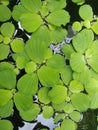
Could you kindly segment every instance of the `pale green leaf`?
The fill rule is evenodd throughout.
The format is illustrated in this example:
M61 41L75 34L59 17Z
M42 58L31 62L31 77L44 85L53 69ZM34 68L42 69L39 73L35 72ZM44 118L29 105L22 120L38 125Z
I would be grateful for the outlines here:
M82 26L80 22L76 21L75 21L72 26L75 31L80 31L82 28Z
M52 107L50 106L45 106L42 108L43 112L42 113L43 117L47 119L52 117L54 113L54 111Z
M57 26L61 27L59 26L64 25L65 26L69 21L70 17L68 12L63 10L58 10L60 11L55 11L49 14L51 15L47 16L46 21L51 24Z
M20 111L26 111L30 109L33 103L33 100L31 95L25 95L19 92L17 92L14 96L14 101L16 108Z
M94 33L98 35L98 21L96 22L94 22L91 27L94 32Z
M94 94L91 96L91 101L90 108L93 109L97 109L98 107L98 92Z
M10 90L0 89L0 107L6 105L9 101L10 99L11 101L12 96L13 96Z
M64 129L69 130L76 130L77 124L76 126L75 122L70 119L65 119L61 124L61 129L59 130L66 130Z
M38 88L38 79L36 74L34 73L30 73L32 74L26 74L24 75L18 80L17 87L19 91L20 92L27 95L33 95L37 92Z
M2 60L6 59L8 55L10 50L8 49L10 49L8 45L0 44L0 60Z
M15 29L14 25L12 23L8 22L4 23L3 23L0 29L1 32L4 37L10 37L11 38L13 36Z
M84 20L88 20L92 21L93 17L93 11L91 6L86 4L82 5L79 9L79 13L80 17ZM88 12L89 12L89 13L88 14Z
M69 115L72 120L76 122L79 122L81 120L82 114L81 113L77 111L74 111Z
M41 8L42 4L41 0L35 0L37 1L33 0L28 0L30 1L25 0L21 0L22 5L29 11L32 13L37 13Z
M66 112L68 114L72 113L74 110L74 108L71 103L66 103L64 107L64 112Z
M57 85L51 89L48 93L48 95L51 101L56 104L60 104L66 99L67 95L67 88L65 86Z
M57 123L65 119L65 114L63 113L58 113L58 114L54 116L54 122Z
M10 89L15 88L16 82L16 75L14 71L10 69L5 69L1 71L0 72L0 87L3 88Z
M84 0L72 0L72 2L77 3L75 4L80 5L84 3L86 1Z
M6 6L2 4L0 4L0 21L3 22L4 22L10 19L11 15L11 13L10 9Z
M23 52L24 48L24 44L23 40L18 39L14 39L11 43L11 47L13 51L14 52L18 53Z
M40 16L40 15L33 13L25 13L21 15L20 20L21 25L26 31L32 33L30 32L35 32L41 25L42 24L42 20Z
M23 120L28 121L33 121L38 115L40 111L40 108L38 104L34 103L33 103L30 109L29 109L25 111L20 111L20 116L21 116Z
M13 130L14 128L14 127L10 121L8 120L3 120L5 119L1 120L0 121L0 130Z
M81 112L87 111L87 110L90 106L90 99L88 95L83 93L76 93L78 94L73 94L71 97L72 105L77 109L75 110L79 110Z
M39 89L38 93L38 97L39 101L45 104L51 103L50 102L50 100L48 96L49 88L47 87L43 87Z
M46 86L51 87L59 83L59 73L55 70L52 68L45 66L42 67L37 71L38 77L43 86Z
M77 72L82 72L85 68L86 67L85 62L84 56L80 53L72 53L71 56L70 60L70 64L73 70Z

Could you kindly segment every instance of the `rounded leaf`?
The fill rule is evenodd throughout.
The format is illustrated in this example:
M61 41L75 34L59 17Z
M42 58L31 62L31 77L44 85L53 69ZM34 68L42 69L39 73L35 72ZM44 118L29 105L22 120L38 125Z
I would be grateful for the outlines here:
M8 120L0 120L0 130L13 130L14 127L13 127L12 123Z
M75 21L72 26L75 31L80 31L82 28L82 26L80 22L76 21Z
M33 95L37 92L38 88L38 79L36 74L34 73L30 73L32 74L26 74L24 75L18 80L17 87L19 91L20 92L27 95Z
M40 15L32 13L25 13L21 15L20 20L21 25L27 32L32 33L30 32L35 32L41 25L42 24L42 20L40 16Z
M10 49L8 45L0 44L0 60L2 60L6 59L9 53Z
M90 106L90 99L88 95L81 93L76 93L78 94L73 94L71 97L72 105L78 110L82 112L86 111Z
M10 19L11 15L11 13L10 9L6 6L2 4L0 4L0 21L3 22L4 22Z
M74 111L69 115L72 120L76 122L79 122L81 120L82 114L81 113L77 111Z
M11 38L14 33L15 29L14 25L12 23L8 22L3 24L2 25L0 29L1 32L4 37L10 37Z
M67 88L64 86L58 85L54 87L49 91L48 95L51 101L55 104L60 104L61 103L66 99L67 95Z
M79 10L79 14L82 19L84 20L88 20L92 21L93 17L93 13L92 8L90 5L84 4L86 5L82 5ZM88 14L88 12L89 12L89 13Z

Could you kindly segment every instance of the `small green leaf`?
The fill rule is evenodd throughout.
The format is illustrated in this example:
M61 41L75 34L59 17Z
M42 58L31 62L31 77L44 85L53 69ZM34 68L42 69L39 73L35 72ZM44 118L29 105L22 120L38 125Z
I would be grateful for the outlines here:
M4 37L10 37L11 38L14 33L15 29L14 25L12 23L8 22L4 23L3 23L0 29L1 32Z
M38 77L43 86L46 86L51 87L59 83L59 73L55 70L52 68L45 66L43 66L37 71Z
M87 110L90 106L90 100L89 96L83 93L76 93L78 94L73 94L71 97L72 105L77 109L75 110L80 110L78 111L83 112Z
M0 34L0 43L2 43L4 37Z
M38 115L40 111L40 108L38 104L34 103L33 103L30 109L29 109L25 111L21 110L23 111L20 111L20 116L21 116L23 120L28 121L33 121Z
M74 111L69 115L72 120L76 122L79 122L81 120L82 114L81 113L77 111Z
M86 0L72 0L72 2L76 3L78 5L82 5L85 1Z
M64 84L68 85L72 79L73 78L72 75L72 71L71 67L67 65L61 72L61 78L64 83Z
M0 117L2 118L6 118L10 116L12 114L13 110L13 101L11 100L9 101L8 102L8 103L2 106L0 106Z
M86 4L84 5L82 5L79 9L79 13L80 17L84 20L88 20L92 21L93 17L93 11L91 6ZM89 12L89 13L88 14L88 12Z
M73 70L77 72L82 72L85 68L86 67L85 62L84 56L80 53L72 53L71 56L70 60L70 64Z
M12 96L13 96L10 90L0 89L0 107L6 105L9 101L10 99L11 101Z
M57 123L65 119L65 114L64 113L60 113L54 116L54 122Z
M82 28L82 26L80 22L76 21L75 21L72 26L75 31L80 31Z
M0 44L0 60L2 60L6 59L8 55L10 50L9 51L9 46L8 45Z
M7 69L15 70L14 69L14 65L8 62L3 61L3 62L0 63L0 71Z
M5 44L9 44L11 40L10 37L4 37L3 40L4 45Z
M65 70L66 64L64 57L58 54L57 54L53 56L47 61L47 66L51 67L51 68L55 69L59 72L61 72L64 68Z
M65 26L69 21L70 17L67 11L61 10L57 11L55 11L49 14L51 15L47 16L46 21L51 24L57 26L61 27L59 26L64 25Z
M41 8L42 4L41 0L35 0L37 1L33 0L28 0L30 1L25 0L21 0L21 4L29 11L32 13L37 13Z
M60 104L66 99L67 95L67 88L64 86L58 85L54 87L49 91L48 95L51 101L55 104Z
M45 106L41 109L43 109L42 116L43 114L43 117L47 119L47 118L51 118L53 116L54 112L53 108L50 106Z
M60 112L64 111L65 104L66 104L64 100L62 103L58 104L52 103L53 108L57 111Z
M91 27L94 32L94 33L98 35L98 20L96 23L95 21Z
M7 69L0 71L0 87L3 88L10 89L15 88L16 82L16 75L14 71L10 69ZM6 81L6 82L5 83L5 81Z
M49 88L47 87L43 87L39 89L38 93L38 97L39 101L45 104L51 103L50 102L50 100L48 96Z
M73 121L69 119L65 119L61 124L61 129L59 130L66 130L64 129L69 130L76 130L77 126L74 121Z
M24 48L24 44L23 40L18 39L14 39L11 43L11 47L13 51L14 52L19 53L23 52Z
M74 108L71 103L66 103L64 107L64 112L66 112L68 114L72 113L74 110Z
M32 33L30 32L35 32L41 25L42 24L42 20L40 16L40 15L32 13L25 13L21 15L20 20L21 25L27 32Z
M19 92L15 94L14 97L14 101L16 108L20 111L26 111L30 109L32 105L33 102L32 97L31 95L25 95Z
M0 4L0 21L3 22L4 22L10 19L11 15L11 13L10 9L6 6L2 4Z
M66 7L66 0L48 0L47 5L48 8L50 12L54 12L55 11L60 10Z
M12 124L9 120L0 120L0 130L13 130L14 128Z
M98 107L98 92L97 92L91 96L91 101L90 108L93 109L97 109Z
M33 95L37 92L38 88L38 79L36 74L34 73L30 73L32 74L26 74L24 75L18 80L17 87L19 91L20 92L27 95Z
M78 81L76 80L72 80L70 83L69 90L73 93L78 93L84 90L84 88L82 84Z
M31 61L26 64L25 69L26 73L30 74L30 73L34 72L37 68L37 66L35 62Z

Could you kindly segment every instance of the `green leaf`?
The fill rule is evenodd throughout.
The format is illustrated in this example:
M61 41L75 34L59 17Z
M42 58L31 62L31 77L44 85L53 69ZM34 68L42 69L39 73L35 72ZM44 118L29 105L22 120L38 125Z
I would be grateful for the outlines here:
M37 66L35 62L31 61L26 64L25 69L26 73L30 74L30 73L34 72L37 68Z
M80 17L84 20L88 20L92 21L93 17L93 11L91 6L86 4L84 5L82 5L79 9L79 13ZM89 12L89 13L88 14L88 12Z
M41 39L36 38L38 39L33 39L33 37L30 39L29 40L26 45L25 48L25 50L30 59L36 63L40 63L44 61L45 55L47 51L48 48L46 44L45 43L45 42L39 40Z
M61 78L64 83L64 84L68 85L72 79L73 78L72 75L72 71L71 67L67 65L61 72Z
M19 53L23 52L24 48L24 44L23 40L18 39L14 39L11 43L11 47L13 51L14 52Z
M91 27L91 28L94 32L94 33L98 35L98 21L96 22L94 22Z
M80 53L72 53L70 60L70 64L73 70L77 72L82 72L85 68L86 67L85 62L84 56Z
M25 111L20 111L20 116L21 116L23 120L28 121L33 121L38 115L40 111L40 108L38 104L34 103L33 103L30 109L29 109Z
M72 26L75 31L80 31L82 28L82 26L80 22L76 21L75 21Z
M59 72L61 72L64 68L65 70L66 64L64 57L58 54L55 55L53 55L47 62L47 66L51 67L51 68L55 69Z
M13 96L10 90L0 89L0 107L6 105L9 101L10 99L11 101L12 96Z
M73 45L76 51L82 53L86 52L84 51L86 50L90 47L94 39L94 35L92 31L90 30L85 29L83 30L79 33L73 38Z
M83 71L79 73L75 72L73 73L73 77L74 79L79 81L80 82L84 85L88 82L89 82L91 76L90 71L87 67L83 70ZM86 79L86 80L85 81L85 79Z
M32 105L33 102L32 97L31 95L25 95L19 92L17 92L14 96L14 101L16 108L20 111L26 111L30 109Z
M84 90L84 88L82 84L78 81L76 80L72 80L70 83L69 90L73 93L78 93Z
M38 40L42 43L43 42L45 42L45 43L47 46L50 45L51 41L50 36L50 31L49 30L46 26L42 25L44 26L40 26L39 29L37 29L33 34L32 32L31 38L32 40L32 38L36 40L36 39L40 39ZM44 35L43 36L43 34L44 34Z
M0 129L3 130L13 130L14 127L13 127L12 123L8 120L0 120Z
M62 48L63 53L65 54L65 58L68 59L69 59L72 53L75 52L71 44L69 45L70 44L65 44Z
M20 92L27 95L33 95L37 92L38 88L38 79L36 74L34 73L30 74L26 74L24 75L18 80L17 87L19 91Z
M43 66L37 71L38 77L43 86L46 86L51 87L59 83L59 73L55 70L52 68L45 66Z
M47 119L52 117L54 113L54 112L53 108L50 106L45 106L41 109L43 109L42 116L43 114L43 117Z
M66 103L64 107L64 112L66 112L68 114L72 113L74 110L74 108L71 103Z
M91 96L91 101L90 108L93 109L97 109L98 107L98 92L94 94Z
M20 16L24 13L28 13L28 9L27 11L22 5L16 5L13 7L12 16L14 19L14 20L19 21L20 20Z
M81 113L77 111L74 111L69 115L72 120L76 122L79 122L81 120L82 114Z
M11 13L10 9L6 6L2 4L0 4L0 21L3 22L4 22L10 19L11 15Z
M54 12L55 11L60 10L66 7L66 0L48 0L47 5L48 8L50 12Z
M14 33L15 29L14 25L12 23L8 22L4 23L3 23L0 29L1 32L4 37L8 37L11 38Z
M66 99L67 95L67 88L64 86L58 85L54 87L48 92L48 95L51 101L56 104L60 104L61 103Z
M77 109L75 110L80 110L78 111L83 112L87 110L90 106L90 99L88 95L81 93L76 93L78 94L73 94L71 97L72 105Z
M40 16L40 15L33 13L25 13L21 15L20 20L21 25L27 32L32 33L30 32L35 32L41 25L42 24L42 20Z
M0 4L1 2L2 4L7 6L8 4L9 6L9 0L0 0Z
M67 33L66 29L64 29L60 27L57 28L53 30L50 30L50 34L51 40L53 43L57 43L62 42L67 35Z
M98 90L98 80L94 79L95 78L90 78L89 82L86 83L85 88L86 92L90 95L94 95Z
M10 50L9 51L9 46L8 45L0 44L0 60L2 60L6 59L8 55Z
M25 0L21 0L21 4L29 11L32 13L37 13L41 8L42 4L41 0L35 0L37 1L33 0L28 0L30 1Z
M69 21L70 17L67 11L61 10L57 11L55 11L49 14L51 15L47 16L46 21L51 24L57 26L61 27L59 26L64 25L65 26Z
M66 104L64 100L62 103L58 104L52 103L53 108L57 111L60 112L64 111L65 104Z
M66 130L64 129L69 130L76 130L77 125L74 123L75 122L69 119L65 119L61 124L61 129L59 130Z
M49 88L47 87L43 87L39 89L38 93L38 97L39 101L45 104L49 104L50 102L50 100L48 96Z
M54 122L57 123L65 119L65 114L63 113L58 113L58 114L54 116Z
M10 37L4 37L3 40L4 45L5 44L9 44L11 40Z
M84 3L86 1L84 0L72 0L72 2L77 3L75 4L80 5Z
M14 71L10 69L7 69L0 71L0 87L2 88L11 89L15 88L16 82L16 75Z
M40 10L41 15L43 18L49 14L49 10L46 4L44 2Z
M0 43L2 43L4 38L0 33Z
M0 63L0 71L8 69L14 70L14 65L8 62L4 61Z
M9 101L8 102L8 103L2 106L0 106L0 117L2 118L6 118L10 116L12 114L13 110L13 101L11 100Z

